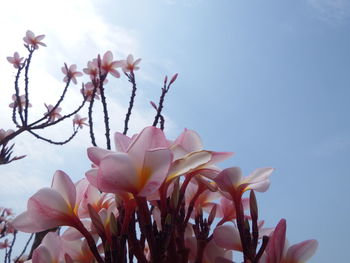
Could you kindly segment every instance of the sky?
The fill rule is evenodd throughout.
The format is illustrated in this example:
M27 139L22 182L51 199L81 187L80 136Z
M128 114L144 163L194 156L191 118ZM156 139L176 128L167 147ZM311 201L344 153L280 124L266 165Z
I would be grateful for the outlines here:
M350 71L350 0L344 0L254 0L250 1L228 0L98 0L53 1L37 0L1 1L0 18L2 41L0 51L0 128L12 128L10 107L15 71L5 59L16 51L25 56L22 40L28 28L38 35L45 34L46 48L40 47L34 56L30 77L31 115L34 120L45 112L44 103L54 103L64 88L62 69L63 63L76 64L80 70L95 56L111 49L116 59L123 59L130 53L142 60L136 76L139 89L130 126L130 135L153 123L154 110L149 106L149 101L157 101L164 76L179 73L178 79L166 98L164 112L166 119L166 135L173 140L185 128L196 130L200 134L206 149L236 152L231 159L223 163L221 167L240 166L246 175L258 167L274 167L270 189L265 193L257 195L261 218L266 220L266 226L274 226L282 218L287 218L287 237L291 244L308 239L318 239L319 249L310 262L345 262L347 258L350 214L349 199L350 171L350 127L349 123ZM27 199L41 187L49 186L54 172L59 169L64 170L77 182L90 166L85 149L90 146L88 129L83 129L71 143L63 147L43 143L29 135L20 135L15 140L15 155L27 154L25 159L0 167L0 206L11 207L18 213L25 209ZM107 93L113 131L121 131L131 89L124 77L121 80L111 80L107 87ZM40 134L60 141L69 135L72 124L68 122ZM72 85L63 106L63 112L70 112L80 101L79 85ZM103 143L103 123L97 123L98 145Z

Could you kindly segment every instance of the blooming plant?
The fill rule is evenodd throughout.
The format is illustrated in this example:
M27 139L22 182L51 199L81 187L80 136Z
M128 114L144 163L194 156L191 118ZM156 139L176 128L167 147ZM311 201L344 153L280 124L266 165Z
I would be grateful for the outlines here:
M132 136L127 136L128 126L136 95L136 83L135 72L139 67L140 59L135 60L131 54L124 60L114 61L112 52L108 51L102 57L98 56L89 62L83 71L89 76L89 82L83 86L84 102L88 101L89 113L86 119L76 114L73 121L75 130L84 126L88 120L92 146L86 150L93 167L87 170L84 178L74 183L66 173L60 170L54 174L51 187L41 189L28 200L27 210L12 220L5 219L10 214L3 209L0 223L3 227L0 232L4 236L19 231L36 234L29 257L23 259L23 252L14 262L26 261L35 263L48 262L96 262L101 263L146 262L161 263L165 262L222 263L237 262L237 255L241 253L244 263L299 263L307 261L316 251L318 244L316 240L309 240L290 246L286 243L286 220L282 219L275 228L265 228L259 214L255 192L264 192L268 190L273 169L268 167L257 169L244 178L239 167L219 168L218 163L231 157L232 152L219 152L205 149L197 132L186 129L174 140L167 138L164 132L165 119L162 114L165 96L178 77L177 73L169 80L165 77L158 104L150 102L156 111L154 123ZM131 98L125 118L123 132L114 133L114 148L112 149L107 102L104 89L108 75L120 78L119 66L132 86ZM104 116L106 147L97 146L93 124L93 106L97 99L101 100ZM63 118L57 105L48 105L45 117L47 126ZM64 83L75 82L79 75L75 65L61 69L65 74ZM43 37L27 33L25 40L30 52L38 48ZM6 254L5 262L10 262L13 243L6 239L0 243ZM16 93L14 111L18 107L18 114L29 107L27 96L22 104ZM17 56L11 63L21 70L21 62ZM23 65L29 65L26 59Z

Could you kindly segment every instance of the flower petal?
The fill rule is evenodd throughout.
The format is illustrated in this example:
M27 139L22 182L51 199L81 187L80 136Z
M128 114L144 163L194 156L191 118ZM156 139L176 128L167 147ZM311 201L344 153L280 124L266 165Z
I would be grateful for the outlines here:
M240 168L238 167L230 167L232 168L227 168L220 172L220 173L214 180L222 191L229 192L229 193L236 190L236 188L239 184L242 178L242 173Z
M137 192L137 186L138 182L137 173L136 169L132 161L128 155L124 153L114 153L106 156L100 163L97 179L98 188L104 192L115 193L119 191L124 191L128 192L133 193Z
M126 152L131 142L131 139L127 136L121 133L117 132L116 132L114 136L115 146L116 146L116 150L120 152Z
M229 250L233 250L242 251L242 248L240 236L238 229L232 225L222 225L217 227L216 227L213 233L214 240L217 245L221 247Z
M159 148L166 148L168 147L168 143L162 130L158 128L151 126L143 129L131 143L128 148L127 152L128 152L132 159L136 161L135 163L139 165L143 164L145 152L148 150Z
M159 189L159 188L164 181L168 173L170 165L172 161L172 152L168 149L161 149L155 150L147 151L145 155L144 164L142 170L141 178L139 185L139 189L140 191L138 195L145 197L152 194Z
M97 147L90 147L87 149L87 153L89 158L94 164L99 165L101 160L107 155L114 152L104 149Z
M52 189L53 189L60 193L67 203L74 209L76 200L76 190L75 186L68 175L62 171L60 170L59 170L55 172L52 183Z
M211 153L207 151L200 151L196 152L192 152L173 162L172 166L169 172L168 180L172 180L176 177L186 173L203 165L210 161L211 157Z
M316 240L307 240L291 246L288 250L286 255L286 259L290 262L296 263L301 262L305 262L311 258L315 253L317 249L318 245L318 241Z

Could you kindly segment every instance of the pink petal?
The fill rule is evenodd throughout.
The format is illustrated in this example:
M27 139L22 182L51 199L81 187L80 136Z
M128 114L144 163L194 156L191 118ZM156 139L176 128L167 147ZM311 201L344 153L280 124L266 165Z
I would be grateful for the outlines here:
M274 170L275 169L271 168L267 167L269 168L259 168L254 171L248 176L245 179L244 177L244 182L251 183L256 183L266 179L269 178Z
M74 209L76 200L76 190L75 186L68 175L62 171L60 170L59 170L55 172L53 179L52 185L52 189L53 189L60 193L65 200L71 207L73 209Z
M286 259L290 261L287 262L305 262L311 258L315 253L318 247L318 241L316 240L308 240L301 242L290 247L289 248L287 252Z
M202 143L199 134L192 130L185 129L175 141L174 144L178 144L182 146L187 152L187 153L197 151L199 151L203 149Z
M108 72L111 74L115 77L118 78L120 78L120 74L117 70L113 69L112 69Z
M134 162L141 166L143 164L145 152L148 150L159 148L165 148L169 145L162 130L158 128L151 126L152 127L147 127L143 129L131 143L127 151L131 157L131 158L136 161Z
M275 229L275 230L270 238L266 249L267 257L267 262L280 262L282 258L285 243L286 231L286 221L285 219L281 219L277 225Z
M101 160L107 155L114 152L104 149L97 147L90 147L87 149L87 153L89 158L94 164L99 165Z
M198 152L192 152L186 155L182 158L177 160L173 163L169 172L169 175L168 180L170 180L176 177L186 173L194 169L198 168L202 165L206 164L211 158L211 154L207 151L200 151Z
M51 252L51 256L52 258L57 260L60 258L62 251L62 242L60 237L54 232L49 232L44 238L42 241L42 245L46 247Z
M50 251L44 246L39 246L38 248L34 250L32 260L33 263L49 263L53 262Z
M117 132L116 132L114 136L115 146L116 146L116 150L120 152L126 152L131 142L131 139L127 136L121 133Z
M242 251L242 248L240 236L238 229L232 225L222 225L220 226L215 228L214 233L213 231L214 240L217 245L221 247L229 250L233 250Z
M91 184L96 187L98 187L97 177L98 175L98 169L96 168L95 168L88 170L85 174L86 178L89 182Z
M232 190L236 190L236 188L239 184L242 178L241 168L237 167L230 167L232 168L227 168L222 171L215 179L215 181L220 189L227 192L231 192Z
M28 233L33 233L43 231L43 228L39 225L36 224L36 219L31 217L31 214L26 211L17 216L11 223L12 225L16 230Z
M98 188L104 192L115 193L119 191L124 191L133 193L137 192L137 188L138 180L137 172L133 162L127 154L123 153L114 153L106 156L100 163L100 167L97 178Z
M111 51L107 51L103 56L103 63L111 63L113 59L113 55Z
M142 176L140 185L141 189L138 195L145 197L152 194L158 190L160 186L164 181L168 173L169 169L172 159L172 152L168 149L160 149L158 150L152 150L146 152L143 166L141 177Z
M231 157L234 154L231 152L215 152L211 151L212 157L212 159L206 164L208 165L215 164L219 162L221 162Z
M28 201L28 211L32 217L37 220L37 225L42 226L43 230L62 225L69 225L71 217L73 216L72 209L58 192L52 189L48 188L43 188L31 197Z

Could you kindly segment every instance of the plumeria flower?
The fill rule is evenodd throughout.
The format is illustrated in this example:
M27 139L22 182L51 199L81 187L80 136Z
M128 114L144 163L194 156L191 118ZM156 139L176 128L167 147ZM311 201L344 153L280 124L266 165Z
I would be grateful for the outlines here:
M99 72L98 67L98 63L97 59L93 59L92 61L88 61L87 66L87 68L84 68L83 71L86 74L90 76L91 80L93 80L97 78Z
M124 192L143 197L150 195L158 189L165 179L169 169L172 159L172 155L171 150L167 149L168 143L162 130L155 127L147 127L130 143L125 152L115 152L95 147L88 148L88 155L91 161L98 167L91 170L86 173L87 178L89 182L103 192L112 193Z
M122 69L126 74L126 72L130 72L138 70L140 68L137 65L140 63L141 59L142 58L140 58L135 61L133 55L129 54L126 60L123 61Z
M241 240L238 228L234 225L230 224L224 224L226 225L222 225L218 226L214 229L213 236L215 243L219 246L226 249L230 250L243 251L242 247ZM258 225L259 239L260 239L264 236L269 236L274 230L274 228L263 228L264 222L265 221L261 221Z
M89 82L84 85L84 88L81 89L81 93L87 98L87 101L91 101L92 99L93 94L94 90L94 86L92 82ZM94 99L100 99L99 94L100 94L100 90L98 87L96 90Z
M69 79L71 79L74 84L77 84L77 80L76 77L79 77L83 75L81 72L77 71L77 67L74 63L73 65L69 66L69 68L65 65L65 66L61 68L62 72L66 75L65 76L63 80L64 82L68 82ZM68 70L66 69L68 68Z
M49 232L44 238L39 246L33 251L32 262L33 263L53 263L66 262L62 260L65 258L64 257L63 244L62 239L57 235L58 234L53 232Z
M87 126L89 125L86 122L87 118L85 118L87 117L83 118L78 114L77 113L74 117L73 122L74 127L76 124L78 127L78 128L82 129L84 125Z
M13 227L18 230L29 233L39 232L59 226L71 226L76 227L80 222L77 216L76 195L76 190L75 186L67 174L59 170L54 175L51 188L44 188L40 190L29 199L27 205L27 211L24 212L16 217L12 222Z
M44 46L46 46L46 44L40 41L46 36L44 35L35 36L33 32L29 30L26 32L26 36L23 39L25 43L35 49L38 49L39 47L39 45Z
M101 70L103 75L110 73L111 74L115 77L118 78L120 77L120 73L115 69L123 65L123 61L121 60L117 61L113 61L113 55L111 51L107 51L103 56L102 60L101 61Z
M318 245L317 240L307 240L291 246L289 248L286 238L286 219L281 219L271 236L270 236L268 244L264 253L260 261L262 263L303 263L309 260L313 256L317 249Z
M45 108L46 107L48 112L45 114L44 115L50 114L49 115L49 123L51 123L55 121L57 119L59 119L63 117L58 113L60 113L62 109L59 107L58 107L54 109L54 106L50 104L50 105L45 104Z
M19 96L20 100L20 110L24 110L23 109L25 106L26 102L25 95L21 95ZM16 94L13 94L12 97L13 103L9 104L10 109L11 108L14 108L18 106L17 102L17 98ZM32 107L33 106L29 103L28 102L28 107Z
M210 211L214 205L216 205L214 201L220 197L221 196L219 192L213 192L209 190L205 184L201 183L197 184L193 183L189 183L185 193L185 203L187 208L194 197L196 200L194 203L194 212L198 211L202 209L207 210L205 211ZM194 213L191 215L194 216Z
M112 210L116 208L114 196L106 193L101 193L97 188L90 184L86 178L85 178L81 180L76 184L77 194L77 198L76 202L78 206L78 214L80 218L85 218L89 217L88 204L90 204L93 209L98 213L103 209Z
M242 173L240 167L230 167L232 168L227 168L220 172L220 173L214 180L217 184L219 188L225 196L230 199L238 197L240 198L245 191L250 190L254 190L260 192L265 192L269 187L270 183L269 178L274 169L270 168L260 168L253 171L250 175L246 177L242 177Z
M174 162L173 162L168 176L167 181L170 181L181 175L185 174L189 172L193 173L197 171L199 174L203 175L212 179L218 174L220 170L215 165L216 163L224 160L230 157L234 153L228 152L218 152L203 150L203 146L201 140L199 136L196 132L191 130L185 129L169 148L173 151L174 158Z
M22 67L23 65L23 63L21 62L24 58L19 56L19 53L17 52L15 52L13 57L7 57L8 62L11 63L14 67L14 68L18 69Z
M11 134L15 132L13 131L15 130L9 129L5 131L4 129L0 129L0 141L2 140Z

